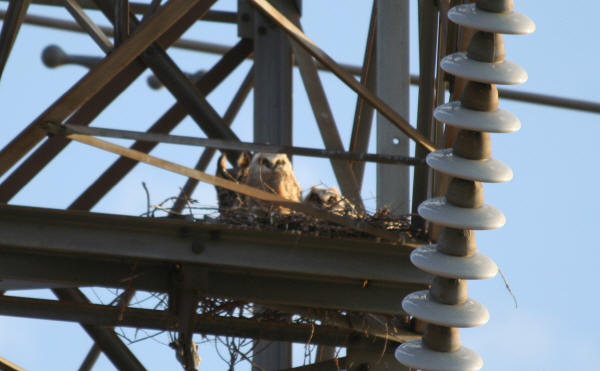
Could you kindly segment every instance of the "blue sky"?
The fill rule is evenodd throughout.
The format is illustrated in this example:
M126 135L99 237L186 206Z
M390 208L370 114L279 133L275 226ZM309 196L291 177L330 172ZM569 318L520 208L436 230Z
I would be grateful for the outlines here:
M594 320L599 302L595 294L599 254L595 241L598 206L595 150L600 133L599 115L501 100L500 106L518 115L524 125L519 133L493 135L493 155L513 167L515 178L510 183L485 185L486 201L503 211L508 221L502 229L477 233L478 248L493 258L504 272L519 302L516 309L500 278L469 283L470 296L486 304L492 317L485 327L461 330L463 343L481 353L488 371L590 369L599 363L600 325ZM526 36L505 36L507 58L522 65L529 72L529 82L513 89L599 101L597 65L598 3L590 1L571 2L516 0L516 9L530 16L537 23L536 33ZM0 108L5 115L0 145L5 144L86 72L83 67L69 66L51 70L42 65L39 56L44 47L53 42L72 54L101 55L100 49L86 35L23 26L0 82ZM76 324L0 317L0 354L28 369L73 369L79 365L92 342ZM12 200L12 204L66 208L116 157L78 144L72 144ZM305 0L303 25L307 34L338 62L361 64L371 2L358 0L330 0L326 3ZM140 215L146 206L141 181L147 182L154 203L177 194L185 178L140 164L93 211ZM166 90L152 91L146 85L147 72L94 122L98 126L144 130L175 101ZM332 75L321 75L344 143L348 144L356 96ZM294 143L301 146L323 146L299 77L295 72ZM328 161L297 157L293 164L303 190L320 183L336 185ZM172 353L163 345L148 339L131 347L149 369L178 369ZM238 39L235 26L201 22L185 36L232 45ZM209 96L209 100L221 114L250 65L246 63ZM192 72L213 65L218 56L172 49L168 51L184 70ZM200 150L162 145L153 154L193 167ZM251 140L252 100L247 101L232 127L243 140ZM411 73L418 73L416 1L411 1ZM225 370L211 345L201 348L202 370ZM368 208L374 208L374 167L368 165L363 194ZM195 193L201 205L216 205L212 186L202 185ZM30 13L70 18L66 11L31 5ZM174 132L186 135L199 135L198 129L189 118ZM416 122L416 90L413 86L410 97L411 105L410 123ZM231 10L237 1L220 0L216 7ZM94 370L114 369L103 356ZM29 292L29 296L52 297L44 291ZM108 23L101 16L93 16L100 24ZM301 352L296 352L296 364L302 361Z

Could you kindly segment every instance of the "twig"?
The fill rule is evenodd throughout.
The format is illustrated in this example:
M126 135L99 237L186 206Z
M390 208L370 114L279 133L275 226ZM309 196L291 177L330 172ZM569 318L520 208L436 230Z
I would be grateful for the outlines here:
M501 269L499 267L498 270L504 282L506 288L509 293L512 297L515 305L515 309L518 309L518 304L516 296L512 290L505 275L503 273Z
M147 187L145 182L143 181L142 180L142 185L146 195L147 205L147 209L146 216L150 217L151 210L150 195Z

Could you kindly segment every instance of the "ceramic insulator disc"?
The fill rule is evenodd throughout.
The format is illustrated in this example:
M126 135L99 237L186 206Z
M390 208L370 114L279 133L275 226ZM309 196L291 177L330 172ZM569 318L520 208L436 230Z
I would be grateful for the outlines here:
M483 362L480 356L472 350L463 346L454 352L439 352L431 350L423 346L421 339L404 343L397 347L395 354L395 358L400 362L410 368L431 371L477 371L483 367Z
M434 169L449 175L464 179L492 183L500 183L510 181L513 177L513 173L510 167L499 160L492 158L484 160L474 160L466 159L462 157L454 155L452 149L441 149L427 155L426 160L427 164Z
M427 245L416 249L410 255L411 262L420 269L435 275L448 278L475 279L485 279L492 278L498 273L498 267L489 257L479 252L467 257L452 256L437 251L436 245Z
M454 22L461 25L479 30L490 32L506 34L528 34L535 31L535 24L530 18L523 14L515 11L511 11L504 13L497 13L487 11L477 8L475 4L466 4L453 7L448 13L448 18Z
M452 205L446 201L445 197L440 197L429 199L421 203L418 208L418 214L425 219L437 224L444 226L460 229L486 230L499 228L503 226L506 220L503 214L497 209L490 205L486 204L478 208L464 208Z
M465 327L474 327L484 325L489 319L489 313L483 305L469 297L464 304L454 305L441 304L435 301L430 297L429 291L424 290L410 293L402 300L402 308L408 313L415 317L430 323L436 324L442 326L467 328Z
M517 116L506 110L500 108L493 111L479 111L470 109L463 107L459 101L455 101L438 106L434 111L434 116L437 120L462 129L477 131L483 131L495 133L508 133L518 131L521 127L521 123Z
M466 53L462 52L457 52L443 58L441 62L441 68L448 73L465 79L484 83L510 85L526 83L528 76L525 70L517 64L506 60L496 63L481 62L468 58Z

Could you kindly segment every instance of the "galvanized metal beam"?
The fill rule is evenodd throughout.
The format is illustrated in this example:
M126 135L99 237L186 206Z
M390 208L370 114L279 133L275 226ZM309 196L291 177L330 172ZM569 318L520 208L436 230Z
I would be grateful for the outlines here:
M358 96L356 105L350 142L349 151L354 152L368 152L369 142L373 119L374 110L372 106L366 103L362 97ZM361 85L365 86L370 91L375 92L376 42L376 27L377 23L376 2L374 2L370 22L360 78ZM354 162L352 166L359 188L362 188L365 164L362 162Z
M600 104L596 102L539 93L519 91L511 89L499 88L499 97L506 99L548 106L558 108L569 109L586 112L600 113ZM33 15L26 15L23 23L78 32L85 32L77 23L66 21L59 19ZM226 45L187 39L179 39L172 46L186 49L218 54L225 54L231 47ZM338 63L341 68L349 74L360 76L362 72L362 66ZM419 75L410 75L410 81L411 85L418 85ZM107 36L112 36L113 28L102 27L100 28ZM318 70L330 71L319 62ZM206 20L212 16L210 11L200 20ZM6 16L6 11L0 11L0 20Z
M379 0L377 4L376 51L376 95L392 109L403 117L409 117L409 0ZM388 206L394 215L408 214L410 210L410 188L409 169L401 166L378 164L376 171L377 182L376 186L377 208ZM409 155L409 132L393 125L391 120L378 110L377 119L377 152L405 156ZM418 132L418 137L430 143L429 138ZM431 149L424 146L424 152Z
M288 19L276 9L267 0L248 0L254 6L267 16L314 57L334 73L344 83L361 96L379 112L387 118L392 123L420 145L431 151L436 148L432 143L409 124L406 119L399 114L387 104L363 86L352 76L345 71L332 59L324 52Z
M98 326L89 323L85 324L81 321L78 321L88 334L106 355L116 368L123 370L134 370L145 371L144 367L127 347L123 343L112 329ZM79 290L73 289L54 289L53 293L59 298L61 302L71 302L69 303L60 303L64 307L71 305L91 305L86 297ZM121 309L112 307L114 312ZM1 299L11 300L5 296ZM47 310L51 311L49 305ZM52 303L59 303L53 300ZM118 319L118 313L114 313L116 314ZM45 318L41 316L37 318ZM50 300L43 300L47 302Z
M230 127L233 121L247 97L254 84L254 69L251 68L242 82L238 90L235 94L223 117L223 121ZM175 214L179 214L183 209L191 197L199 182L199 181L193 178L188 178L181 190L171 210ZM208 166L212 158L216 152L216 148L206 148L202 153L195 167L196 170L204 171Z
M155 16L142 26L124 43L122 47L112 53L100 64L86 75L67 92L31 123L0 152L0 174L4 174L8 170L45 137L46 133L38 125L44 122L61 122L95 95L120 72L153 43L157 39L168 31L180 19L197 4L209 6L215 0L173 0L158 11L159 16Z
M197 286L197 282L194 282L192 275L198 276L198 272L193 270L192 266L184 265L177 265L170 276L171 285L169 293L168 309L171 314L176 316L177 320L175 328L178 334L175 343L176 350L181 356L180 362L186 371L196 371L196 361L192 351L193 347L193 327L200 298L200 293ZM206 281L199 287L206 287Z
M211 21L229 23L236 23L236 14L235 12L211 10L203 17L198 21ZM134 13L143 14L148 14L148 10L152 9L152 5L147 3L134 2L130 2L130 8ZM52 5L61 7L64 6L64 0L31 0L31 3L42 5ZM99 9L93 0L79 0L81 7L85 9L96 10ZM9 0L0 0L1 1L11 1ZM157 0L152 1L157 3Z
M254 33L253 37L255 45L254 58L255 62L254 108L254 141L259 142L286 145L292 145L292 60L290 44L286 34L278 28L273 27L271 21L256 11L254 17ZM291 4L292 0L277 0L278 6L283 6L286 2Z
M78 370L81 371L91 371L95 363L99 357L101 353L101 350L99 346L95 343L94 343L88 352L81 365Z
M92 369L94 365L102 351L100 347L96 342L90 348L79 369L79 371L88 371ZM117 306L123 310L128 307L135 293L132 289L128 287L128 288L115 298L110 304Z
M84 29L107 55L114 48L112 43L105 34L100 27L99 27L90 19L76 0L64 0L65 7L81 27L83 29Z
M518 91L510 89L499 88L499 97L506 99L548 106L552 107L576 110L585 112L600 113L600 104L594 101L587 101L585 100L531 92ZM86 32L77 23L66 21L59 19L33 15L26 15L23 23L78 32ZM231 47L226 45L187 39L179 39L172 46L186 49L218 54L225 54ZM353 75L361 76L362 70L361 66L339 63L337 64L346 72ZM418 85L419 79L419 75L410 75L410 81L411 85ZM112 36L113 30L107 27L100 28L107 36ZM318 70L330 71L319 62ZM0 11L0 20L6 16L6 11ZM208 12L202 19L210 18L211 12Z
M5 371L26 371L26 370L2 357L0 357L0 370Z
M97 93L102 87L131 62L156 39L164 34L187 13L193 10L198 1L187 2L174 0L166 5L158 12L161 16L154 17L138 29L133 36L122 43L122 47L112 53L43 114L20 135L8 145L0 155L0 167L3 163L2 156L8 156L5 171L41 139L36 131L36 124L46 122L60 122ZM99 346L115 366L121 369L144 370L143 366L120 340L112 330L84 325L83 327ZM76 300L83 301L87 300L80 291L73 289L54 289L53 292L62 300Z
M290 368L283 370L279 371L331 371L346 370L346 360L345 356L340 358L328 359L311 364L297 367Z
M138 163L122 156L117 160L91 185L69 206L70 209L89 210L125 176ZM243 39L226 54L205 74L197 81L196 85L200 92L206 95L212 91L219 84L251 53L253 49L251 40ZM188 114L181 103L177 102L150 127L148 133L168 133L176 127ZM158 144L156 143L138 141L131 146L131 148L141 152L148 153Z
M7 203L48 164L72 141L60 136L54 136L47 139L13 171L8 176L0 185L0 202ZM132 64L126 68L110 82L96 95L92 98L70 118L82 125L89 125L94 118L106 107L128 86L143 72L144 67L139 64Z
M175 135L147 132L143 132L95 127L89 127L67 123L61 126L68 133L75 133L93 136L127 139L132 139L144 142L155 142L188 145L228 150L249 151L277 153L284 153L290 155L296 155L335 159L348 161L365 162L371 162L389 164L401 164L415 166L421 166L425 165L424 159L394 155L348 152L341 150L326 150L311 148L249 142L243 142Z
M109 258L129 258L153 261L228 266L243 269L256 269L303 276L334 277L350 279L387 282L425 284L430 277L412 266L407 257L412 248L390 243L376 242L372 240L321 238L311 236L261 231L232 230L230 226L208 225L180 220L151 220L143 218L21 207L2 205L0 209L0 227L4 247L35 249L40 252L55 253L59 251L66 253Z
M199 275L191 277L193 284L203 296L228 298L270 305L328 309L387 314L393 315L398 313L403 297L409 293L426 287L427 278L423 277L422 283L395 282L372 280L363 280L352 278L334 278L314 275L290 274L259 269L235 268L225 265L220 266L195 264L189 265ZM42 288L61 287L81 287L88 286L116 288L165 293L169 291L169 278L172 268L171 264L135 258L82 256L76 253L58 254L20 248L0 248L3 258L0 262L0 284L18 282L21 286L27 284Z
M426 0L420 0L418 4L419 20L419 68L420 74L417 115L417 128L422 134L431 139L434 129L433 110L434 106L438 27L438 12L433 2ZM432 174L428 167L414 168L413 179L412 202L411 212L413 216L411 223L413 228L425 230L425 220L418 215L417 209L420 204L428 198L431 187L430 178ZM423 159L428 153L418 146L415 150L415 157Z
M207 136L223 139L237 140L237 137L229 127L223 123L222 119L214 109L208 102L205 97L194 85L160 46L156 44L151 44L145 52L139 56L143 61L154 73L165 86L177 99L183 106L201 129L205 132ZM96 0L97 4L106 17L115 23L115 18L110 16L119 13L119 2L125 0L116 0L112 2L103 2ZM128 13L129 20L133 28L143 27L157 17L161 16L158 12L142 25L133 14ZM230 152L231 158L237 157L238 152ZM136 30L134 35L140 32ZM209 1L213 4L215 0Z
M58 136L49 138L9 175L0 185L0 202L7 202L57 155L71 142L66 138ZM143 72L146 67L142 62L135 60L109 82L95 95L69 118L81 125L88 125L128 86ZM165 47L173 43L206 9L201 4L185 16L158 40L159 44Z
M114 17L112 18L114 26L114 34L115 46L117 47L124 42L125 39L129 36L130 30L130 25L129 18L130 14L129 1L127 0L115 0Z
M21 25L25 17L30 0L11 0L9 3L5 18L4 19L0 33L0 79L1 77L9 55Z
M340 136L324 90L319 77L316 65L312 57L296 43L292 41L292 46L309 101L311 105L321 136L327 150L343 151L344 147ZM364 207L360 194L359 186L350 162L341 160L335 160L331 159L331 164L337 181L343 194L353 202L361 211Z
M84 323L88 326L114 326L144 328L158 330L172 330L176 324L176 317L166 311L132 308L122 311L116 307L77 302L64 302L49 300L4 296L0 296L0 314L4 315ZM368 338L362 333L330 326L267 321L254 319L195 315L193 329L194 333L241 337L246 338L258 338L276 341L288 341L302 343L337 345L345 345ZM418 335L405 332L406 341L416 339ZM134 370L137 368L123 368L129 370Z

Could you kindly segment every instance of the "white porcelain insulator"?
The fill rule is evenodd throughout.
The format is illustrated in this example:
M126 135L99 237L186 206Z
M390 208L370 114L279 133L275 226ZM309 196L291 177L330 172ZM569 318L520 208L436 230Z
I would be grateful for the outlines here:
M518 131L521 127L521 123L517 116L506 110L499 108L493 111L479 111L470 109L463 107L459 101L455 101L444 104L435 108L433 115L437 120L458 128L476 131L499 133L508 133Z
M413 316L429 323L436 324L441 326L467 328L480 326L485 324L489 319L489 313L483 305L469 297L464 304L454 305L441 304L431 299L430 294L428 290L422 290L410 294L405 297L402 302L402 309Z
M423 346L421 340L416 340L403 343L395 349L395 358L403 364L410 368L425 371L475 371L480 370L483 366L483 361L477 353L470 349L463 346L456 351L452 352L440 352L434 351Z
M528 76L526 72L522 67L515 63L507 60L495 63L490 63L482 62L469 58L465 52L457 52L443 58L440 65L443 70L453 75L469 80L485 83L506 85L521 84L527 81Z
M486 204L478 208L464 208L453 205L446 201L445 196L426 200L419 205L418 210L419 215L425 219L432 222L443 226L460 229L485 230L496 229L500 228L505 224L506 220L503 214L497 209L490 205Z
M466 257L453 256L442 253L437 250L436 245L426 245L413 250L410 256L411 262L420 269L434 275L449 278L471 279L475 280L492 278L498 273L498 267L491 258L479 252L475 252L473 255Z
M464 179L484 182L489 183L500 183L510 181L513 177L513 172L511 168L501 161L493 158L482 160L472 160L454 155L452 149L450 148L435 151L427 155L426 160L427 164L432 168L439 171L452 176Z
M503 13L490 12L477 8L475 4L465 4L456 6L448 11L448 18L455 23L468 27L483 31L506 34L528 34L535 31L535 24L530 18L523 14L513 10Z

